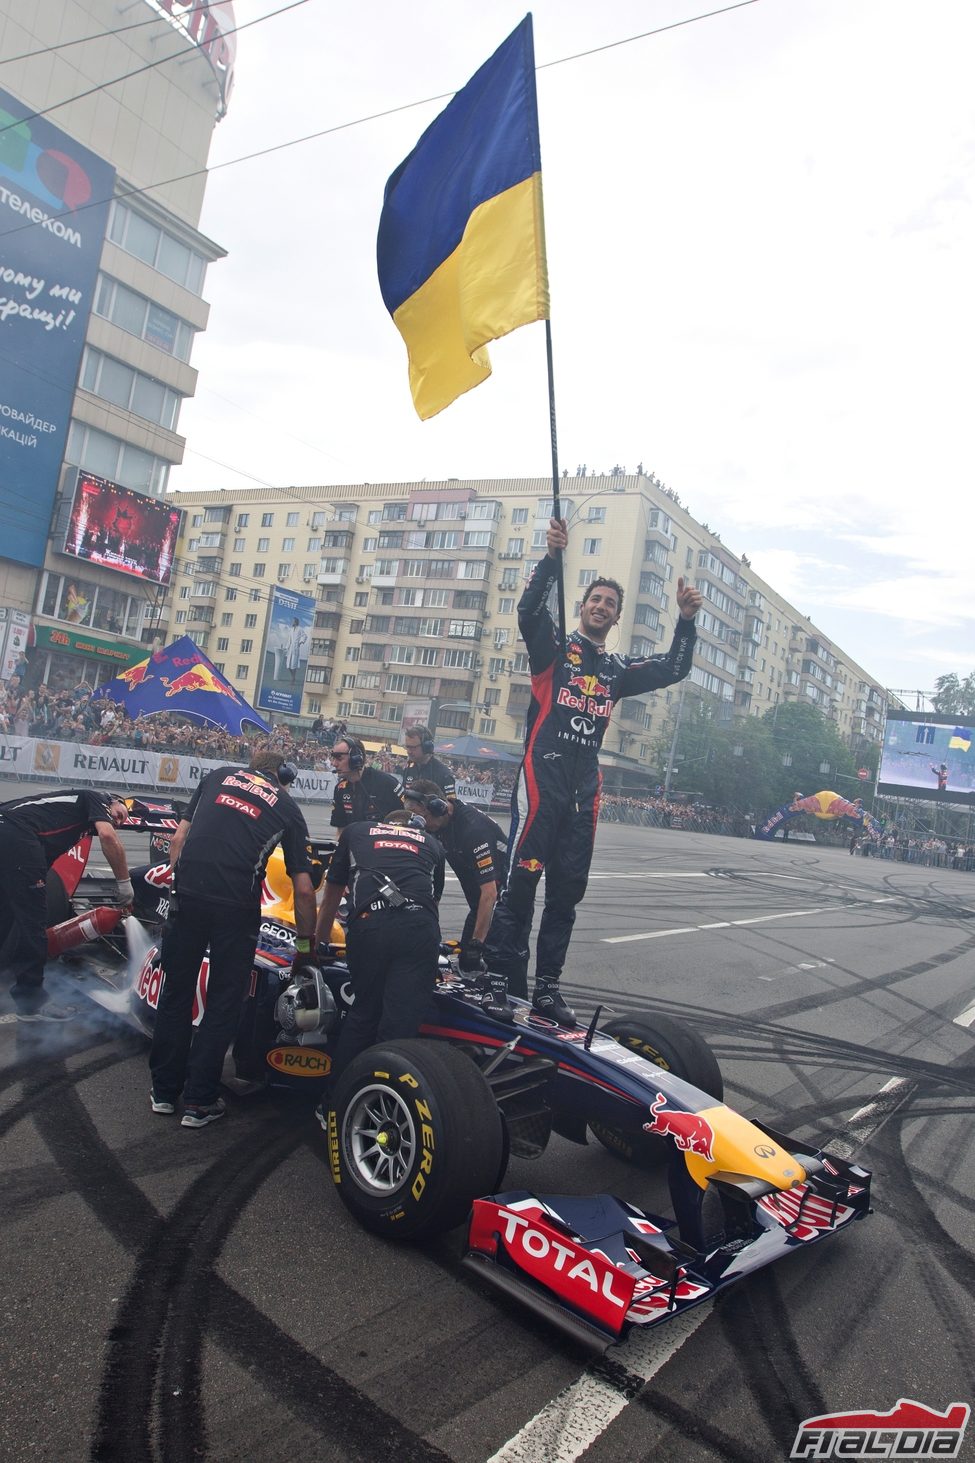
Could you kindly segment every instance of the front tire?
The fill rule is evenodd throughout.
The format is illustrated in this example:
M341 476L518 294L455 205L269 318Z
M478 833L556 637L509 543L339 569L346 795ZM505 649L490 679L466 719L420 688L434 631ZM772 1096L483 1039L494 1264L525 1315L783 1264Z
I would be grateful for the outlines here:
M331 1106L329 1134L330 1165L340 1198L359 1223L372 1232L393 1239L416 1240L448 1231L464 1220L474 1199L492 1190L503 1159L502 1120L488 1083L470 1058L451 1047L417 1038L378 1045L359 1055L339 1078Z
M716 1059L705 1041L693 1029L670 1017L651 1012L639 1013L609 1021L599 1030L653 1064L671 1072L720 1102L723 1097L723 1080ZM593 1121L589 1126L594 1137L609 1151L624 1161L642 1168L656 1168L667 1159L671 1147L668 1138Z

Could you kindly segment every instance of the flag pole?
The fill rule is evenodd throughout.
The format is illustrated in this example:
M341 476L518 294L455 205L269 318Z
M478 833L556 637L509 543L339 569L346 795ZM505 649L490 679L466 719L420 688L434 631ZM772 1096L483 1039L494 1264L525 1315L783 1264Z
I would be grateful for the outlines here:
M545 323L549 400L552 465L553 517L560 520L561 516L559 489L559 475L553 358L552 338L550 317L545 317ZM563 554L561 549L556 553L557 573L558 616L560 642L565 640L566 624L563 561Z

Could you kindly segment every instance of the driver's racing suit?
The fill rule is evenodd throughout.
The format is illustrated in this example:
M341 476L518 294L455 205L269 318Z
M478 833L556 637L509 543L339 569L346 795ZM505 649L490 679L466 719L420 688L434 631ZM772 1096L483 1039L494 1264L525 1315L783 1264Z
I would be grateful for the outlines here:
M536 981L555 984L560 978L574 922L576 906L585 894L597 821L601 779L597 754L614 707L619 699L667 686L684 678L690 671L696 634L693 620L679 619L669 652L642 659L608 653L576 629L566 636L563 647L546 601L557 573L557 561L547 556L536 566L518 606L519 629L528 649L531 677L531 700L527 719L525 754L513 792L508 877L495 910L484 954L490 970L506 976L512 994L527 996L528 945L538 881L545 871L545 903L537 940Z

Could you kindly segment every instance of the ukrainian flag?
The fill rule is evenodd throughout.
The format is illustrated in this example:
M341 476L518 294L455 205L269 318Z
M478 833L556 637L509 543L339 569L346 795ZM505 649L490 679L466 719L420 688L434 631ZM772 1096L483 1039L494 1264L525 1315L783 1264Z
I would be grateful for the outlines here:
M962 750L966 752L970 750L972 739L972 731L968 728L956 726L948 742L948 748Z
M545 253L532 23L529 14L428 128L412 152L387 181L377 247L381 294L408 349L411 391L418 415L426 420L492 373L485 343L533 321L549 317L549 294Z

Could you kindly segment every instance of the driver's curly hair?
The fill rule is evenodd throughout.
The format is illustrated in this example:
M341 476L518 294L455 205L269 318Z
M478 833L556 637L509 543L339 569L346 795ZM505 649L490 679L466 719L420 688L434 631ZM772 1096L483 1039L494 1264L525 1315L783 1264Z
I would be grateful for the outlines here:
M618 601L618 611L622 611L624 592L623 588L618 581L607 577L597 577L585 590L582 601L584 605L594 590L599 587L610 588L616 592Z

